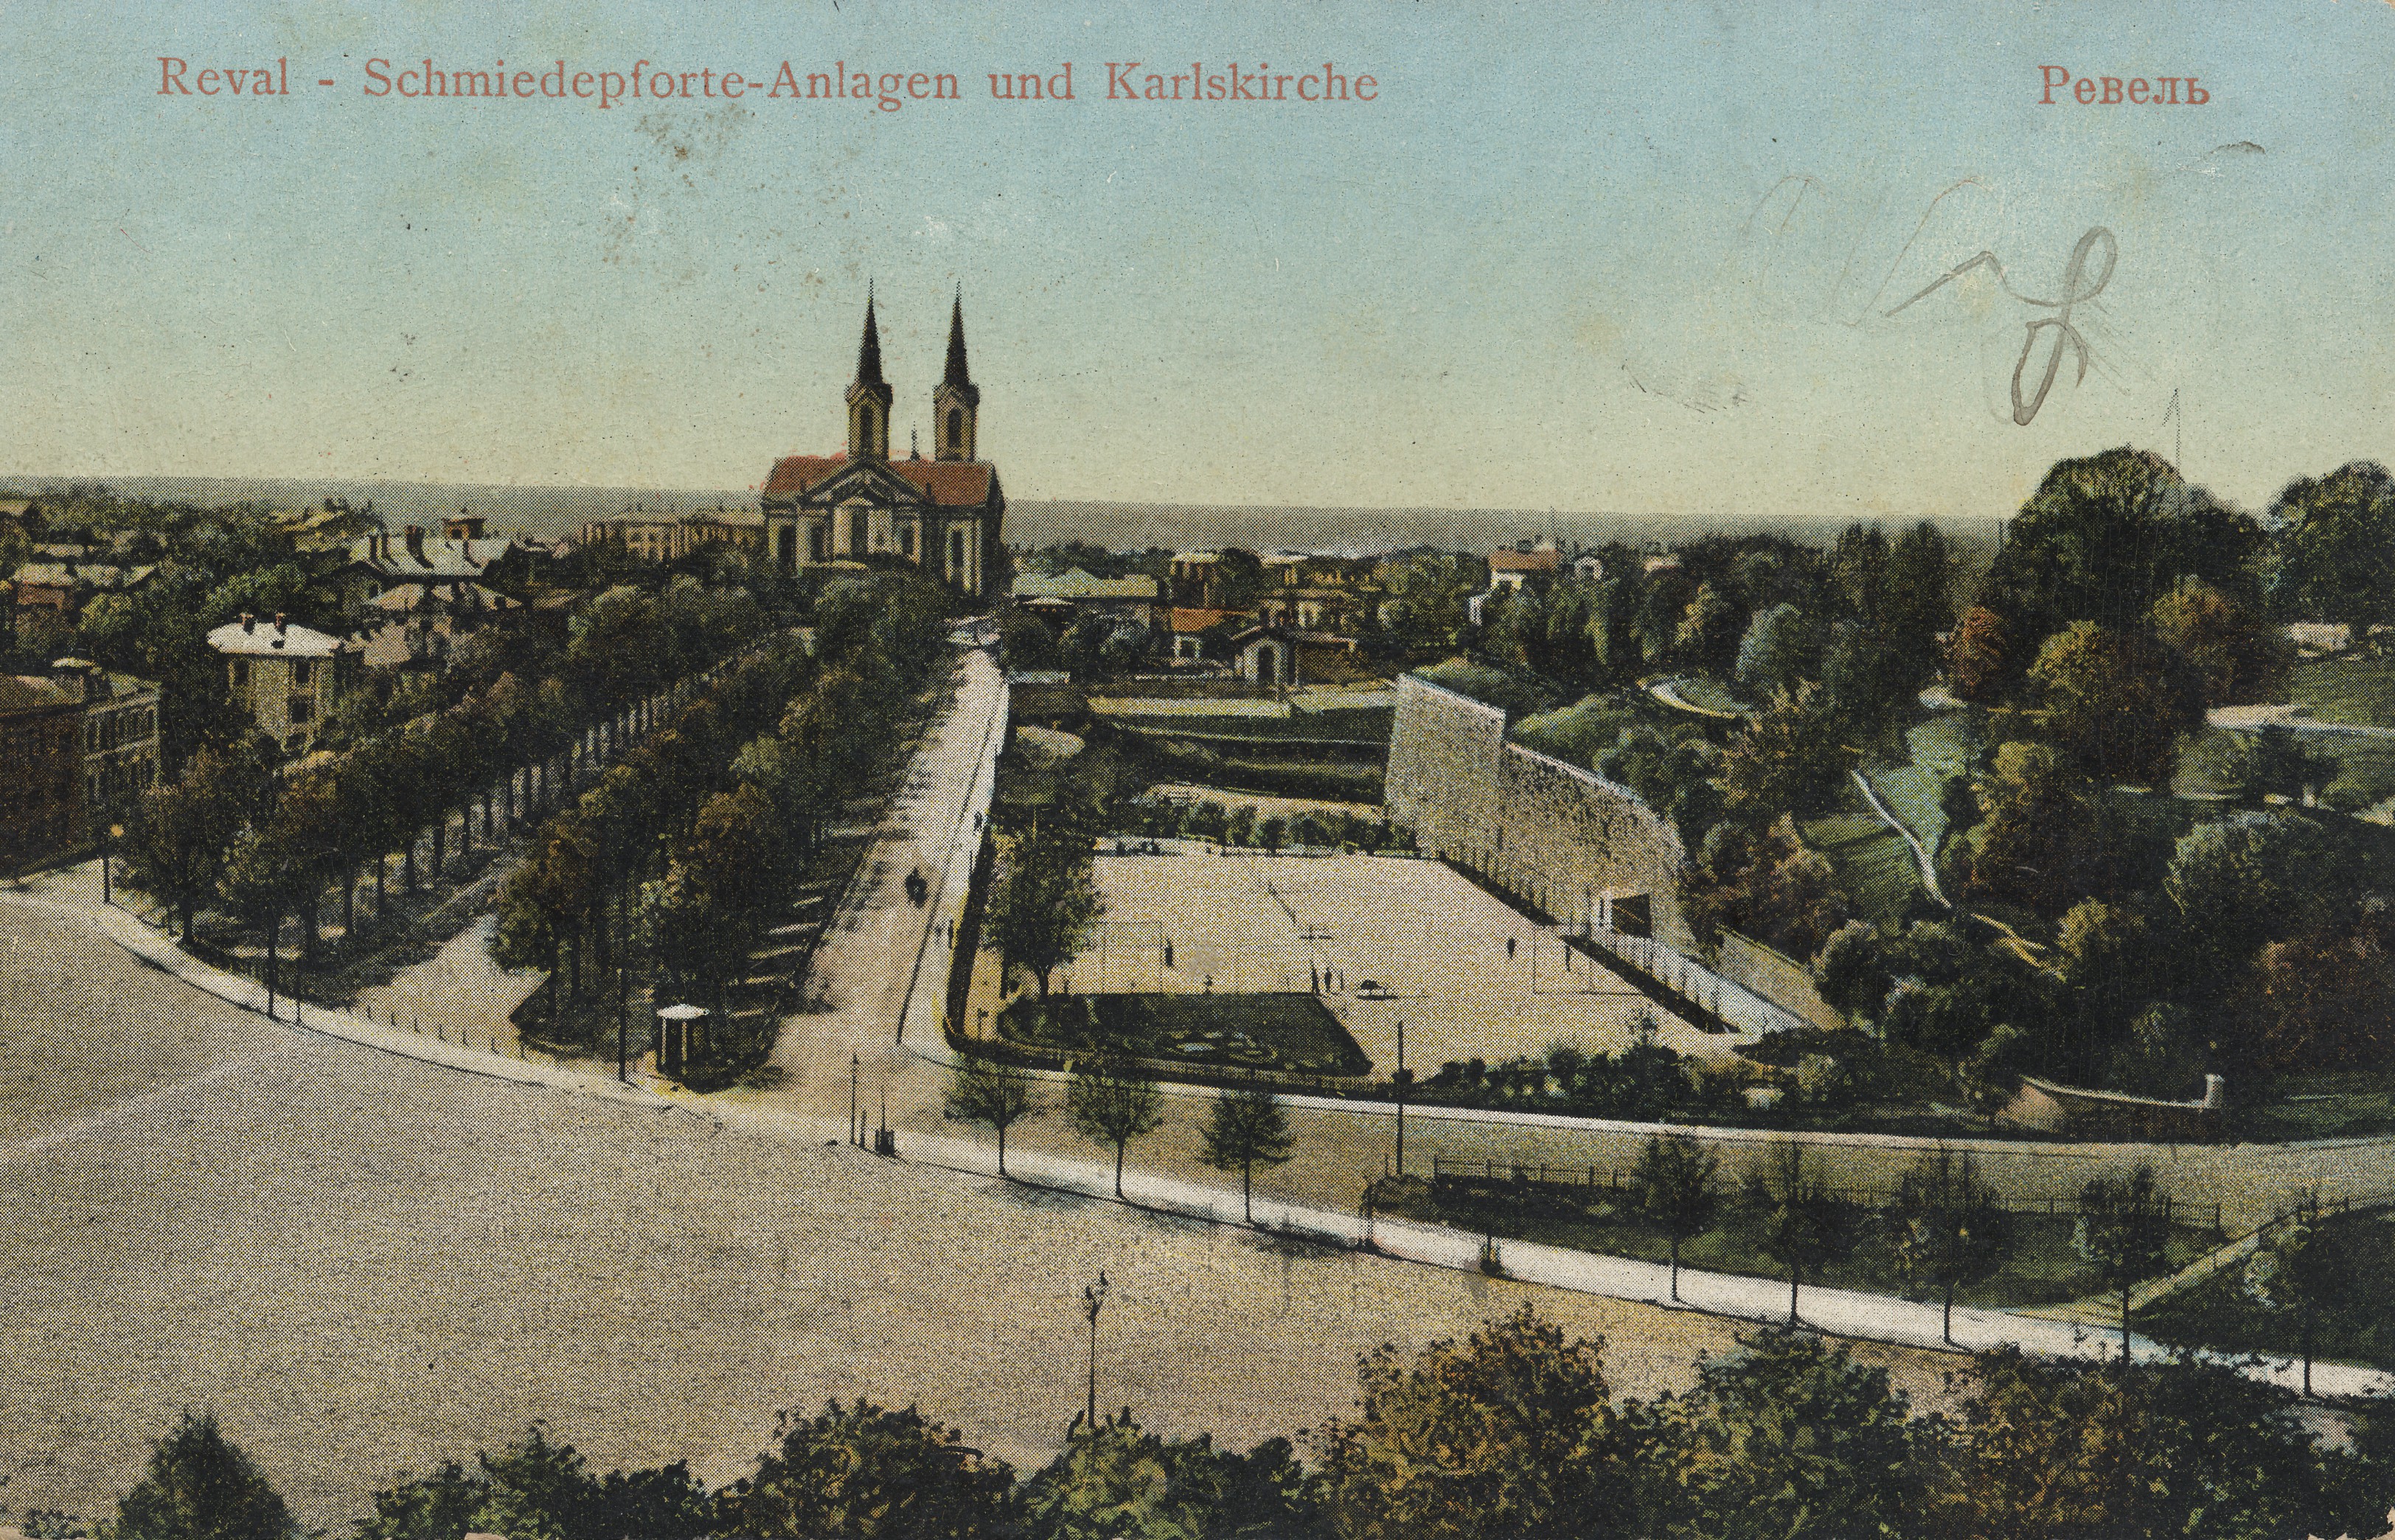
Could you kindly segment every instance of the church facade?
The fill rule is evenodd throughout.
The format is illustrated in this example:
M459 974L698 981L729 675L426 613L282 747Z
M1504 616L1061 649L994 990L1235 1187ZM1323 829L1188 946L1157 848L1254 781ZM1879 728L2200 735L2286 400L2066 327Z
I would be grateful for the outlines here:
M1004 499L995 467L976 457L979 391L970 379L959 295L953 309L944 376L933 393L934 454L928 461L916 452L893 460L890 451L892 388L883 375L874 304L869 295L854 381L846 391L848 442L841 455L787 455L774 462L761 498L767 550L784 571L859 565L874 555L908 561L970 597L991 596L1002 581Z

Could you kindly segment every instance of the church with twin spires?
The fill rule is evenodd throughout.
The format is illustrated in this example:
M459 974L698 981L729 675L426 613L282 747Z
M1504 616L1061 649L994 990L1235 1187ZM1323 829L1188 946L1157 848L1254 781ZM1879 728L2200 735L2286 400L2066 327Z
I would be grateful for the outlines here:
M874 554L908 561L970 597L993 594L1004 570L1001 522L1005 505L995 467L976 457L978 390L969 376L959 292L952 310L945 373L933 393L933 454L928 461L913 447L904 458L893 458L890 451L892 388L884 379L873 298L868 298L854 380L847 389L847 450L841 455L787 455L774 462L761 498L768 550L784 571L860 564Z

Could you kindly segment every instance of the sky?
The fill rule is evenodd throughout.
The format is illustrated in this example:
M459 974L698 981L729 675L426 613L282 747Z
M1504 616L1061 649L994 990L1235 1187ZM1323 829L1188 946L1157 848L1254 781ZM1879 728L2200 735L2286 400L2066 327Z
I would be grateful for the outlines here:
M419 0L8 1L0 37L20 92L0 126L0 475L386 478L529 485L751 487L778 454L837 451L868 283L878 299L896 443L929 425L952 296L961 289L981 410L980 446L1013 498L1714 515L2005 515L2056 459L2129 442L2178 457L2188 476L2257 509L2292 478L2394 454L2393 9L2385 4L1985 6L1602 4L760 4ZM740 71L744 99L426 100L367 92L426 59L448 69ZM1375 78L1378 99L1330 104L1105 100L1109 61L1146 73L1334 70ZM953 73L953 101L791 100L764 95L785 59L794 71ZM2042 102L2051 72L2198 82L2203 105ZM165 58L284 73L288 96L161 94ZM1073 100L993 100L990 73L1054 75L1073 64Z

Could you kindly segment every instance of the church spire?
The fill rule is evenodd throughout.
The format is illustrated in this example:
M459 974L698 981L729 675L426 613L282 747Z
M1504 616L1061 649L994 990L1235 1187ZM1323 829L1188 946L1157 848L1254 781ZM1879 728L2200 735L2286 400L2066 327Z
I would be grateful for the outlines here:
M893 392L883 377L874 302L870 286L855 377L846 395L849 407L849 454L853 459L886 459L888 455L888 414Z
M855 383L860 386L881 387L886 384L883 375L874 299L869 285L867 307L864 322Z
M953 305L944 377L934 392L935 459L946 461L970 461L973 459L979 391L970 377L961 311L960 285Z

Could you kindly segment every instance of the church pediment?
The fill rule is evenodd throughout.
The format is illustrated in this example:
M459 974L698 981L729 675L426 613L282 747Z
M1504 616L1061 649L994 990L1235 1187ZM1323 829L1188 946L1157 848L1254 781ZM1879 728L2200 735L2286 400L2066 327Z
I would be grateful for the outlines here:
M800 502L810 507L827 507L860 501L875 507L914 508L925 506L929 500L923 491L879 461L856 461L811 486L801 495Z

